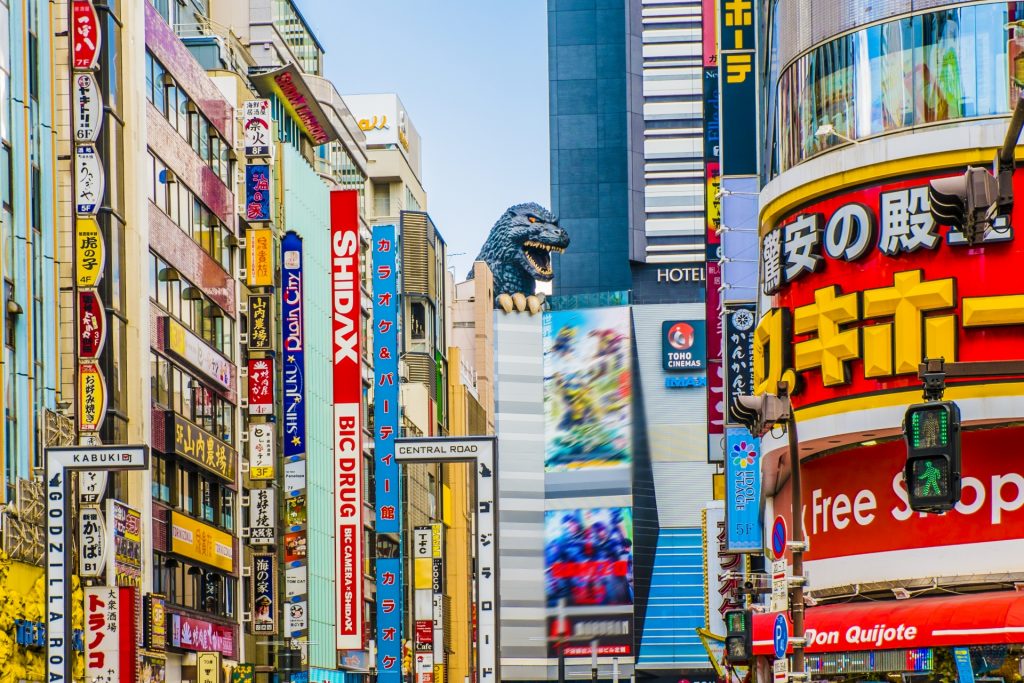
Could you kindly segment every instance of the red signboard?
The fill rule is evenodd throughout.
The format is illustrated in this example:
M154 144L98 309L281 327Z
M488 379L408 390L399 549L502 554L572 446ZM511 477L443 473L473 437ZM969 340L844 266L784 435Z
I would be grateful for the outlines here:
M120 671L119 682L124 683L137 683L137 640L136 636L138 615L137 608L137 589L133 587L127 587L121 586L119 590L118 610L118 632Z
M417 646L422 645L433 645L433 624L431 620L417 620L415 623L415 643Z
M235 658L235 635L232 627L178 614L172 613L170 617L171 621L171 644L175 647L187 650L201 652L219 652L228 658Z
M1007 457L1007 446L1024 440L1024 427L986 431L965 431L962 437L962 500L952 511L942 515L912 513L909 507L902 475L907 450L902 439L840 452L803 462L802 481L804 531L809 540L809 548L804 557L808 561L884 552L1007 540L1024 538L1024 480L1019 463ZM789 518L789 488L775 498L775 508Z
M78 333L78 351L80 359L94 359L98 358L104 346L106 329L105 314L102 303L97 292L93 290L78 290L78 301L79 322Z
M274 389L274 374L273 360L269 358L255 359L250 358L248 362L248 391L249 413L253 415L268 415L273 414Z
M806 611L805 630L808 653L849 652L872 650L905 649L1013 643L1020 643L1020 624L1024 623L1024 594L1014 591L943 597L931 597L902 601L880 601L812 607ZM773 655L773 630L776 614L754 614L753 632L754 654Z
M999 216L987 243L971 247L956 243L959 236L931 221L927 189L929 176L885 182L834 195L799 208L771 227L761 240L762 285L783 312L771 312L762 321L758 332L767 363L758 362L758 378L777 376L784 370L795 367L801 377L793 402L800 407L864 395L920 387L916 366L924 355L962 361L1020 359L1021 307L1016 301L1024 297L1024 284L1014 275L1024 269L1024 242L1010 227L1024 225L1024 203L1017 202L1012 216ZM1024 195L1024 171L1014 176L1014 193ZM780 316L774 328L766 323L775 315Z
M336 535L337 649L360 649L363 645L363 583L362 512L363 504L361 431L362 372L361 363L360 245L357 191L332 191L331 198L333 387L334 409L334 474Z
M95 69L97 65L101 46L101 35L98 17L91 0L73 0L72 7L72 64L74 69L85 70Z

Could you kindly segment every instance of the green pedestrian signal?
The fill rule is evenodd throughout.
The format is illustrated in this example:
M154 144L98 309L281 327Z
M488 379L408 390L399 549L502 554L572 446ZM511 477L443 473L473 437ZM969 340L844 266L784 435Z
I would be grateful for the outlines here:
M724 616L726 628L726 634L724 646L726 662L732 666L750 664L753 660L753 616L750 610L737 609L727 611Z
M904 431L908 449L906 466L904 474L911 508L917 511L938 513L950 510L959 502L961 493L960 422L959 407L954 403L937 401L911 406L907 411L904 422Z

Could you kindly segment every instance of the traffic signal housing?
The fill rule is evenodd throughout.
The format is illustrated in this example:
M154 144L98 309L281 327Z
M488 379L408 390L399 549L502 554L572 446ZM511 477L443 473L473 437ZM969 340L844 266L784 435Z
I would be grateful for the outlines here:
M790 418L791 406L788 398L783 398L770 394L759 394L757 395L741 395L735 397L731 406L731 416L746 427L754 437L762 437L777 424L784 423Z
M754 660L753 647L753 614L751 610L743 609L726 610L724 617L726 627L725 648L725 660L730 666L751 664Z
M961 455L960 446L961 428L960 411L956 403L947 401L935 401L910 406L906 412L903 426L907 447L907 457L904 474L911 508L916 511L938 513L950 510L959 502L961 495Z
M1008 182L1001 173L998 179L985 168L969 166L964 175L933 180L929 184L929 197L931 212L936 223L958 229L970 245L980 242L996 216L1012 207L1012 185L1007 189Z

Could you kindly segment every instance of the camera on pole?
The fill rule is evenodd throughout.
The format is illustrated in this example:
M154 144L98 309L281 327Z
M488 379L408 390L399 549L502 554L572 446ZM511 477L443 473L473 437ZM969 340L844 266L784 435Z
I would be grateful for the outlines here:
M960 448L961 428L960 411L956 403L948 401L932 401L927 403L910 406L906 412L903 427L907 448L907 457L904 474L911 508L916 511L938 513L950 510L959 502L961 495L961 455Z
M750 664L754 660L753 647L753 614L751 610L743 609L733 609L725 612L724 617L726 629L726 634L724 646L724 652L726 661L730 666Z
M753 437L762 437L777 424L783 424L790 418L791 406L788 397L784 398L770 394L735 396L732 406L732 415L749 430Z

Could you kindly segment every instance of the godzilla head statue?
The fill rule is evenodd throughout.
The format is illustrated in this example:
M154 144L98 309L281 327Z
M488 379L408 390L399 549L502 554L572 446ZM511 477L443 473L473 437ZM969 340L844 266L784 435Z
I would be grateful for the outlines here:
M495 303L508 313L514 308L521 311L539 312L543 298L535 294L536 281L550 281L553 277L552 253L562 253L570 242L568 234L558 224L558 218L548 210L536 203L526 203L513 206L506 210L492 228L476 260L487 262L494 276Z

